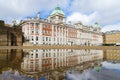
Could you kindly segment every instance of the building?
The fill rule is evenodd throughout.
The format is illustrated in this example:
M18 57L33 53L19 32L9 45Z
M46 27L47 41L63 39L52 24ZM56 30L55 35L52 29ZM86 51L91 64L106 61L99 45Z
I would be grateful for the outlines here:
M112 30L114 31L109 31L104 33L103 36L103 44L109 46L118 45L120 42L120 31L116 30ZM104 60L115 62L120 62L120 50L105 50L104 53Z
M106 45L115 45L119 43L120 43L120 31L115 30L113 31L109 31L105 33L104 32L103 39L103 43Z
M79 68L79 70L83 70L88 68L93 67L95 62L102 61L103 59L103 51L101 50L79 50L63 49L38 49L36 50L31 50L30 49L29 54L28 54L24 56L23 61L21 64L21 68L24 74L28 75L28 76L32 75L30 76L38 76L38 77L43 74L45 74L46 75L50 73L52 75L53 72L55 75L54 71L57 72L57 71L64 72L60 70L65 69L65 73L67 69L65 68L72 68L78 66ZM60 80L58 79L53 79L56 80ZM46 73L47 71L47 74Z
M100 30L101 30L100 25L97 23L96 23L92 26L86 26L81 23L82 22L77 22L73 24L67 23L66 22L66 18L65 13L59 8L61 7L56 7L50 14L47 19L42 19L39 12L37 15L37 17L33 18L28 17L26 20L22 20L20 23L20 24L22 27L22 31L24 34L24 38L25 36L26 42L23 44L26 45L88 45L86 46L91 45L89 46L94 45L101 45L103 41L102 34Z
M119 64L120 60L120 50L108 50L104 51L104 60L114 62L118 62Z
M14 26L16 25L12 26L4 24L4 21L0 20L0 46L21 46L23 42L22 43L23 39L22 41L23 37L22 34L23 36L23 34L21 30L21 27L19 26Z

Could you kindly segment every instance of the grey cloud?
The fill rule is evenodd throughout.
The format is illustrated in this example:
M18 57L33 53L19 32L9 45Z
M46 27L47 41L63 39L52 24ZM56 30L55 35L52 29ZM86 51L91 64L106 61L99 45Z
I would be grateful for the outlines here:
M71 12L70 15L67 15L67 19L68 18L74 13L78 12L84 16L85 15L89 17L89 15L91 15L96 12L97 12L97 13L94 18L88 18L89 20L88 22L92 24L96 21L100 23L100 24L104 26L109 24L111 25L119 21L120 21L120 8L119 10L120 4L120 0L73 0L71 3L71 0L58 0L59 6L67 12ZM0 19L4 19L5 21L10 22L11 20L18 19L18 20L23 19L23 17L31 16L31 15L35 14L40 11L50 12L52 10L57 6L57 0L10 0L4 1L6 0L0 0ZM79 20L85 20L83 19L78 19L78 17L76 18ZM68 4L70 3L71 5Z
M53 9L57 6L57 4L56 0L10 0L4 1L6 0L0 0L0 11L1 9L0 15L0 19L3 19L7 21L14 19L21 19L22 17L29 16L43 10L45 11L49 11ZM59 5L63 8L65 8L66 7L69 0L59 0Z
M120 15L120 8L119 10L120 4L120 0L74 0L72 4L71 9L73 11L82 13L86 14L90 14L92 12L98 12L100 15L100 19L99 20L100 24L105 25L115 23L115 22L120 20L119 17L120 17L119 13Z

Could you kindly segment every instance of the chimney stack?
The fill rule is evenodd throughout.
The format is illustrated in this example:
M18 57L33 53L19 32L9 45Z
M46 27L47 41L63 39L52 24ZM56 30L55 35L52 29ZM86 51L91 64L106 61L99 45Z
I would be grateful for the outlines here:
M40 18L40 12L38 12L37 17L39 20Z

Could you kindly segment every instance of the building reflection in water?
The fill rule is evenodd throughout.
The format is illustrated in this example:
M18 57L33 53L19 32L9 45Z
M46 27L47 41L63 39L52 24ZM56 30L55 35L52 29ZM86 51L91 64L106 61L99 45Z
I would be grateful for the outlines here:
M11 72L12 75L15 71L15 74L19 72L19 73L22 77L22 75L26 76L21 78L25 78L23 80L27 78L38 78L36 79L43 77L47 79L48 80L64 80L66 77L66 71L68 72L72 72L72 70L74 70L78 72L81 72L86 69L91 68L92 68L97 65L97 66L100 65L103 59L103 51L104 53L104 58L106 61L119 62L120 60L120 53L119 55L120 50L108 50L104 51L100 50L79 50L61 49L41 49L37 50L0 50L0 74L1 72L0 77L1 80L1 76L5 73L4 72L9 70L7 69L12 69ZM7 80L5 77L3 80Z
M85 69L94 67L94 63L96 63L100 64L103 58L103 51L101 50L79 50L61 49L43 49L45 50L40 49L38 50L29 50L28 52L20 50L0 50L0 72L3 73L0 76L1 79L1 76L3 74L5 73L3 72L9 70L7 69L12 69L11 72L13 73L15 72L16 74L16 70L19 71L19 74L24 75L26 75L26 78L32 77L37 78L44 77L48 79L49 80L60 80L65 79L65 75L66 71L72 71L73 69L80 72ZM5 77L4 79L6 79Z
M120 64L120 50L107 50L105 51L104 52L104 60L114 62L119 62Z
M101 50L78 50L62 49L44 49L42 50L30 50L28 54L24 56L23 61L21 64L21 67L22 73L27 75L27 77L41 77L43 76L47 78L48 79L58 80L63 77L65 77L65 73L67 69L68 70L76 69L80 71L85 70L83 69L94 67L94 63L96 63L100 64L101 60L102 62L103 56L103 51Z

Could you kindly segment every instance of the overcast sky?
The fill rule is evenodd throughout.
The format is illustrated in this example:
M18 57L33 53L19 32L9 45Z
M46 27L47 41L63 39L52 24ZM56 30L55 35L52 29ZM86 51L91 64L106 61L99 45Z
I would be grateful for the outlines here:
M69 21L81 21L83 24L88 25L92 25L96 22L98 22L102 27L102 31L116 30L120 30L120 0L0 0L0 19L4 20L8 23L15 19L18 20L25 19L27 16L34 17L36 16L37 12L39 12L41 13L41 17L44 18L48 17L51 12L57 5L58 2L59 4L59 5L64 12L65 12L66 16L66 20Z

